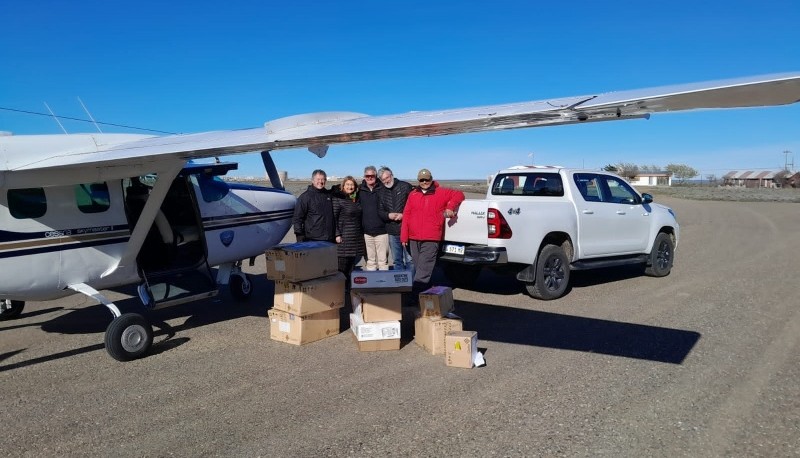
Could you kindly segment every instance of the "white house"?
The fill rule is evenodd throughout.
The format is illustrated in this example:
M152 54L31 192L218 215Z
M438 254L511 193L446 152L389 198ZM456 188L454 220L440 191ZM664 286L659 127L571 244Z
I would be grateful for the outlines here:
M664 171L662 172L643 172L639 173L634 177L629 179L629 181L632 185L651 186L671 186L671 173Z

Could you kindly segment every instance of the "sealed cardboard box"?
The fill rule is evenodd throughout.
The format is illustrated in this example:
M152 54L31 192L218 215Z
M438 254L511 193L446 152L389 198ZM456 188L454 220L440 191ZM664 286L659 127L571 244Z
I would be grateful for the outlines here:
M450 332L463 330L463 324L461 320L457 319L430 317L418 317L415 321L415 332L414 341L420 346L428 352L434 355L443 355L445 352L445 337Z
M446 315L453 310L454 304L452 288L444 286L435 286L419 294L419 301L421 316L426 317L441 317Z
M351 292L351 301L354 313L361 315L362 319L366 323L386 321L399 321L402 317L402 305L400 293L375 293Z
M351 290L362 292L404 292L411 291L413 282L413 278L410 270L378 270L374 271L354 270L351 275Z
M346 277L340 271L333 275L300 282L292 282L285 280L276 280L273 307L275 309L292 313L301 316L305 316L316 313L344 307Z
M267 251L266 256L267 278L273 280L302 281L334 274L338 271L337 247L334 243L313 241L279 245Z
M280 310L270 309L268 313L270 321L270 339L297 345L301 345L333 336L338 334L340 325L339 310L334 309L309 315L303 317Z
M354 333L353 336L353 340L356 344L360 352L382 351L399 350L400 348L400 340L399 338L364 341L358 341Z
M400 339L400 321L392 321L365 323L359 315L352 313L350 317L351 330L359 341L365 341L389 339Z
M445 355L446 365L452 367L473 368L477 355L477 332L473 331L455 331L449 333L445 338L446 351Z

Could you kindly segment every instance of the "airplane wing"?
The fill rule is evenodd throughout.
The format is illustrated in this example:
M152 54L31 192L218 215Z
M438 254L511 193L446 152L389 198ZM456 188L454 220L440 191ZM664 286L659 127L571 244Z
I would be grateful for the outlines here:
M767 106L789 104L800 101L800 72L768 75L556 99L448 110L411 112L401 114L377 116L341 112L298 115L267 122L263 127L239 130L131 139L122 136L117 142L105 140L102 134L85 134L89 148L76 146L44 157L11 155L12 147L3 147L5 142L26 137L0 137L0 171L17 172L93 167L105 169L136 165L145 161L194 159L260 151L305 147L320 156L324 155L329 145L408 137L418 137L639 118L647 118L652 113L694 110ZM78 144L80 139L70 134Z

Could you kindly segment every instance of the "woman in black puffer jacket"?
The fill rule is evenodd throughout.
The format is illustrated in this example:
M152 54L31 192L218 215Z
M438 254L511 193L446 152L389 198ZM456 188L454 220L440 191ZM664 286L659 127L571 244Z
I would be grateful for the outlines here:
M347 285L349 285L350 275L355 265L366 252L362 222L362 208L358 196L358 189L356 181L352 176L346 176L343 181L339 190L333 190L333 201L334 217L336 225L336 238L339 269L347 278Z

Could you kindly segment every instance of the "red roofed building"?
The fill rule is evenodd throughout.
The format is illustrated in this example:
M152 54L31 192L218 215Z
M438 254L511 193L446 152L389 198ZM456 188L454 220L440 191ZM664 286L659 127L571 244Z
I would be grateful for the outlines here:
M780 187L785 178L788 173L784 170L771 171L732 171L727 173L722 177L723 181L723 185L732 186L737 186L751 188L773 188Z

